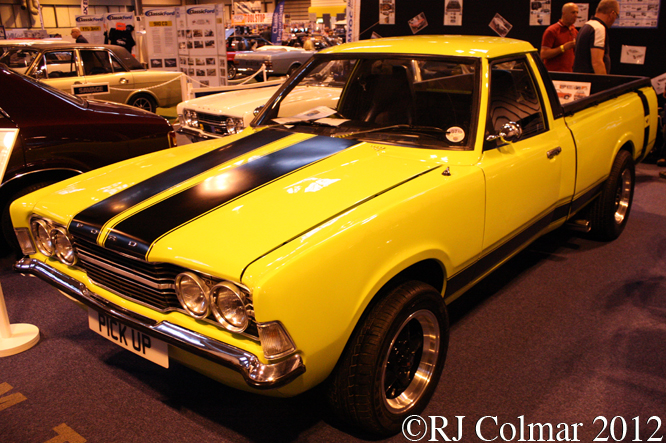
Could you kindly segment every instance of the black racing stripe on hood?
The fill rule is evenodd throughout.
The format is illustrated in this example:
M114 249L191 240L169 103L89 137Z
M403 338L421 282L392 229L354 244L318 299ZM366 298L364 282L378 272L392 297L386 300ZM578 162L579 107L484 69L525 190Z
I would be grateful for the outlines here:
M197 218L208 212L233 200L278 178L357 144L359 141L317 136L257 159L204 181L165 199L135 214L119 223L110 233L105 243L107 248L142 258L146 257L151 245L158 239L172 230ZM216 186L216 180L221 180L225 186Z
M125 210L134 206L151 197L195 176L211 169L218 165L248 153L255 149L293 134L287 131L274 129L267 129L222 146L214 150L167 170L113 195L93 205L77 214L70 224L69 229L74 236L79 236L94 242L105 223Z

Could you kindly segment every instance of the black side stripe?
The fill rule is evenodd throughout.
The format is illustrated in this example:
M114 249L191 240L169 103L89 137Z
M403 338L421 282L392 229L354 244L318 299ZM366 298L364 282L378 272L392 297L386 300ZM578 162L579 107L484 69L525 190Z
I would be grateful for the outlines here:
M224 180L224 186L215 187L216 176L206 180L154 204L120 222L109 234L104 247L135 256L145 258L154 242L174 229L195 219L233 200L278 178L357 144L359 141L317 136L252 161L223 173L218 179Z
M547 227L553 222L565 217L569 214L570 204L568 203L557 207L552 211L548 213L511 239L496 249L484 256L478 261L451 278L447 282L445 293L445 298L453 295L501 262L517 250L532 238Z
M79 236L94 242L105 223L125 210L151 197L210 169L220 164L247 153L257 148L288 136L293 133L281 130L267 129L227 144L161 173L109 197L95 204L76 215L70 224L69 229L74 236Z

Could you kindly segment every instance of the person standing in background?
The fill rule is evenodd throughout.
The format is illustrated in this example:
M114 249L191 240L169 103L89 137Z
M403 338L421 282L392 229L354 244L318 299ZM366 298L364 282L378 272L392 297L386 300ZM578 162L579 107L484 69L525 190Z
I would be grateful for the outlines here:
M88 43L87 39L83 36L79 28L72 28L71 33L72 38L74 38L76 43Z
M619 2L616 0L601 0L596 10L595 16L584 25L579 31L575 53L575 57L573 71L581 73L609 74L611 62L610 57L610 48L608 31L619 15Z
M578 17L579 9L575 3L567 3L563 6L561 19L556 23L549 26L543 34L540 55L546 67L550 71L555 71L572 72L574 63L574 50L576 43L576 39L578 32L574 25Z

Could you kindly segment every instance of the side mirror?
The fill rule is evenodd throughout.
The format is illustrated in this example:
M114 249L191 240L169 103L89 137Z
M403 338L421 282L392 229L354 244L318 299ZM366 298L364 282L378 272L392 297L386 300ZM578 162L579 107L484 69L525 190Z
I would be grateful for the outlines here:
M518 141L522 135L522 130L521 126L517 123L513 122L508 122L502 126L498 134L492 134L486 137L486 141L494 141L499 139L505 143L510 143Z
M255 116L256 117L261 111L264 107L266 105L261 105L257 107L256 107L253 112L253 116Z

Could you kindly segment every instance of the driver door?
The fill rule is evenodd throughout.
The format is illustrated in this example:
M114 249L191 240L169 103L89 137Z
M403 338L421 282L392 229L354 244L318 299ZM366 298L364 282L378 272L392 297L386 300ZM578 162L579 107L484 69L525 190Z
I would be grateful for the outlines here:
M105 83L109 83L109 94L101 95L95 98L121 103L126 103L128 97L134 87L134 81L131 72L127 71L109 51L101 49L80 49L79 51L82 63L85 83L90 84Z
M506 142L501 140L486 141L482 158L479 165L484 171L486 183L486 212L483 248L485 254L497 250L501 257L503 252L509 253L532 238L557 218L565 206L558 202L562 170L558 138L549 124L537 83L526 58L502 60L490 64L490 91L486 135L497 135L505 123L514 122L521 126L522 136L515 141Z
M51 86L72 94L72 86L81 82L80 74L75 49L69 50L61 50L45 51L40 58L32 76Z

